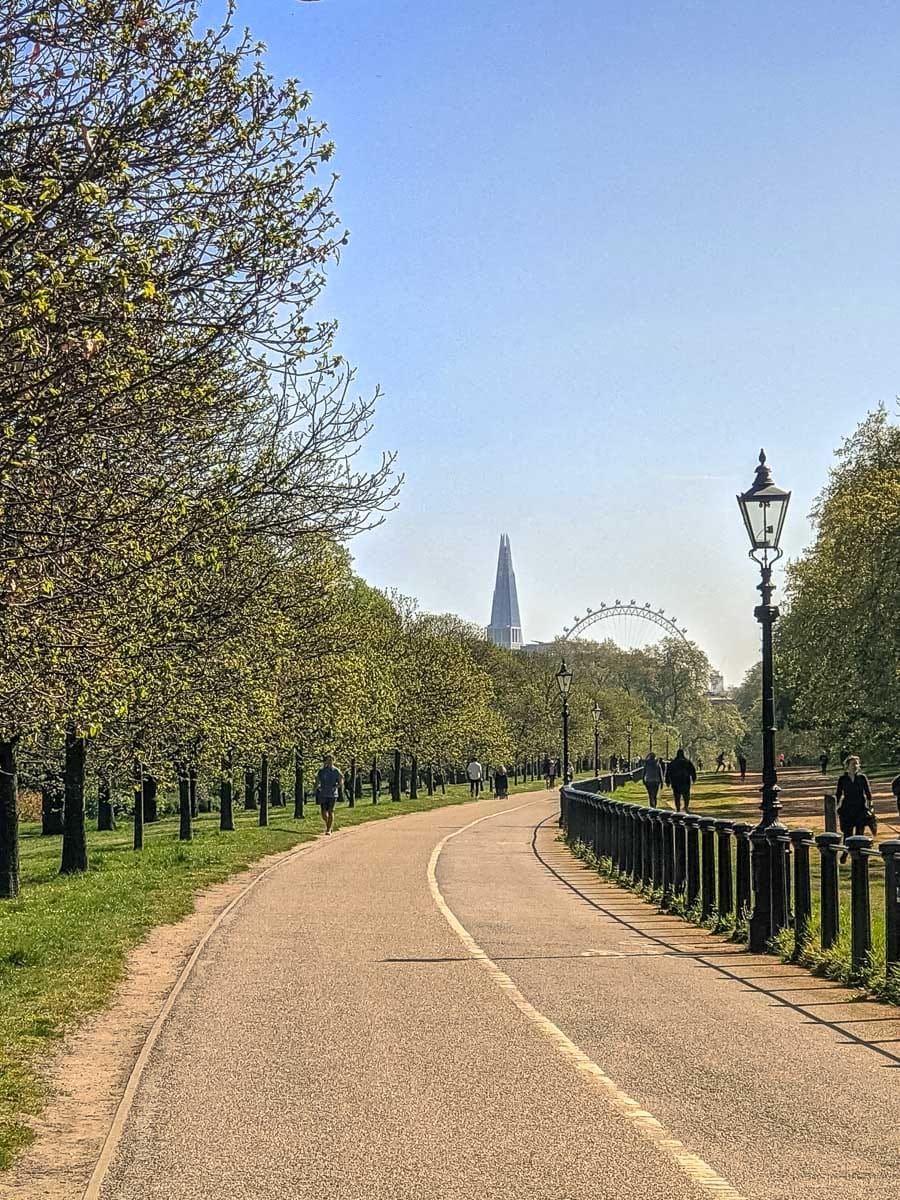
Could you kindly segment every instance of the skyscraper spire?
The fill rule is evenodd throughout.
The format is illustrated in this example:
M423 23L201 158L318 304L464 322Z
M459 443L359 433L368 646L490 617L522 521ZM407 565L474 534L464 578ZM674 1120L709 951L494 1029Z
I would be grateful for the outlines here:
M515 577L512 561L509 537L505 534L501 534L495 587L494 591L490 624L487 629L488 639L498 645L513 649L520 649L523 643Z

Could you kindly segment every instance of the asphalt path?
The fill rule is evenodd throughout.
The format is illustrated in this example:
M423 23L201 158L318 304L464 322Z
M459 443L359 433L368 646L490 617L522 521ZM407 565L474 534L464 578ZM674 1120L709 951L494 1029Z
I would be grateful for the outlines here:
M896 1197L900 1177L900 1019L883 1006L849 1004L846 992L768 957L752 957L654 910L583 869L556 839L554 799L542 794L443 809L339 831L262 879L210 938L160 1031L114 1139L99 1195L105 1200L268 1200L318 1198L601 1200L609 1198L765 1200Z

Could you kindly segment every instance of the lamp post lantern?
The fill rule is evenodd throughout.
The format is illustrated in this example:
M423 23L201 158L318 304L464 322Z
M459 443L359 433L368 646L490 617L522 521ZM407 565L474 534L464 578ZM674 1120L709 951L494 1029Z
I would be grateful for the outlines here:
M597 702L595 702L592 709L594 740L594 775L599 777L599 733L602 710Z
M568 722L569 718L568 709L568 695L572 684L573 674L567 667L564 658L556 675L556 679L559 691L562 698L563 761L562 768L562 782L566 785L569 781Z
M762 632L762 739L763 761L760 822L751 834L752 846L754 906L750 921L749 948L751 952L763 952L774 931L773 918L782 905L773 905L773 893L780 884L773 871L778 843L778 834L783 828L778 819L780 809L775 758L774 674L773 661L773 626L779 615L779 608L772 604L772 566L782 555L780 539L791 494L775 485L766 460L765 451L761 451L754 481L751 488L736 497L751 543L750 557L760 565L761 575L760 590L762 603L753 610ZM785 865L779 860L778 869L783 870Z

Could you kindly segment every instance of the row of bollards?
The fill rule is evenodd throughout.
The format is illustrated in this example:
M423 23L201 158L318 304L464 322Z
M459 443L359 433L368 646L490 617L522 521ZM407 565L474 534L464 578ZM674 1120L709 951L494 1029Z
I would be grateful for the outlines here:
M616 874L630 886L659 895L661 908L670 909L677 900L686 910L697 910L702 922L714 919L739 928L749 917L753 901L751 859L753 844L764 838L771 858L770 939L785 928L794 930L794 957L799 957L811 934L813 907L811 851L818 851L820 867L820 937L823 950L832 949L841 934L839 854L850 858L851 963L855 972L864 969L873 950L871 909L870 864L883 861L885 890L885 967L900 966L900 839L883 842L875 849L869 836L842 837L831 832L814 835L807 829L752 829L750 824L620 801L573 787L561 789L560 821L568 843L583 842L598 859L609 859Z

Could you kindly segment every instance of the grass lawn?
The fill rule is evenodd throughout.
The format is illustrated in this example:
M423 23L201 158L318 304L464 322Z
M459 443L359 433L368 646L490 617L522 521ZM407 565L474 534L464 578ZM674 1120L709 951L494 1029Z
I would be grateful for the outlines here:
M269 810L269 827L258 828L258 813L235 810L235 832L219 833L217 813L199 815L192 842L178 842L178 817L165 818L145 828L145 847L142 853L132 851L130 822L109 833L89 832L90 869L85 875L59 876L61 837L41 838L39 826L26 824L21 829L21 897L16 901L0 901L0 1170L30 1139L30 1130L22 1118L39 1110L47 1097L40 1071L45 1055L68 1029L107 1002L122 974L128 952L155 926L177 921L192 910L194 893L208 885L219 882L263 856L318 837L324 828L317 808L309 805L304 821L293 821L293 805ZM444 794L393 803L385 797L374 807L367 796L352 809L339 804L335 826L342 827L469 801L469 785L453 785ZM513 786L510 793L542 789L543 783Z

